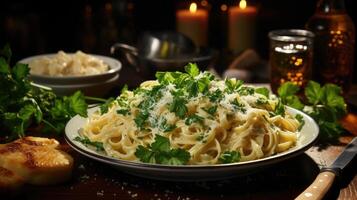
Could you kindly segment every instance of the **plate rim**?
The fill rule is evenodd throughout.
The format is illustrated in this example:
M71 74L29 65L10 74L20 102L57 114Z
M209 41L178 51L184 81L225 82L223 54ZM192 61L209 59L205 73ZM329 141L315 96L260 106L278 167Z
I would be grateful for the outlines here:
M312 125L317 131L315 135L312 139L302 146L293 150L280 153L270 156L254 160L239 162L223 164L201 165L170 165L160 164L146 163L131 161L123 160L105 155L93 152L88 150L89 148L85 146L81 147L71 138L69 136L69 126L75 119L81 117L77 115L70 120L66 125L65 130L65 139L69 146L81 154L92 159L109 164L121 167L140 168L140 169L157 170L161 171L164 170L173 170L184 171L198 169L203 170L222 169L222 170L230 168L243 168L241 169L249 168L253 166L261 165L262 162L267 165L282 161L301 154L311 147L317 140L319 136L319 128L315 121L308 115L296 109L286 106L285 106L288 110L292 110L298 114L302 114L304 118L308 118ZM89 113L94 111L98 109L98 107L93 108L87 109Z

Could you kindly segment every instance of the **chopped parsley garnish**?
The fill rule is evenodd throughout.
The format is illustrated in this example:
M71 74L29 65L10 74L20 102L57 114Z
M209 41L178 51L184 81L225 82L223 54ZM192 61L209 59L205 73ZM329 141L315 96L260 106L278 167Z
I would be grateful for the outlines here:
M224 164L230 163L239 162L241 157L240 153L237 151L226 151L222 153L219 158L219 161Z
M238 91L239 88L243 85L243 81L239 80L231 79L227 79L225 80L226 92L231 93Z
M217 105L213 106L212 106L208 108L202 108L204 111L213 116L216 112L218 107Z
M112 97L108 99L101 105L100 106L100 113L103 114L107 113L109 108L114 101L114 97L113 99Z
M235 98L231 103L233 105L234 109L239 111L243 113L246 113L246 109L243 103L237 102L239 101Z
M274 112L270 112L270 113L272 116L279 115L283 116L284 118L285 114L285 107L282 103L280 99L279 98L277 105L276 104Z
M155 135L155 140L152 144L147 147L141 146L140 144L136 150L135 154L137 158L141 161L147 163L153 163L171 165L186 165L190 158L190 153L187 151L183 149L178 149L180 148L174 149L170 148L170 142L168 138L159 135Z
M268 100L266 98L262 98L260 97L256 100L256 104L259 105L264 105L268 103Z
M159 129L164 132L170 132L174 130L174 129L178 127L174 124L169 124L167 123L167 119L163 117L160 117L159 121L158 119L159 123L158 121L159 125Z
M99 142L95 141L97 142L92 141L87 137L86 136L80 137L78 136L74 138L74 141L77 141L81 143L87 147L90 146L92 146L96 148L96 151L104 151L103 143L101 142Z
M118 115L119 114L124 115L124 116L129 115L130 115L130 110L128 109L120 109L116 111Z
M137 126L140 130L144 130L146 125L147 125L147 120L149 116L149 112L154 108L155 104L162 96L161 89L165 87L162 85L158 85L156 86L155 86L150 90L145 91L144 99L143 102L142 100L138 106L139 110L140 109L138 114L135 116L134 120Z
M252 95L255 93L255 89L251 87L247 86L243 86L239 88L238 93L243 96Z
M298 129L300 131L304 125L305 123L305 122L302 115L298 114L294 116L296 117L295 118L300 122L300 125Z
M185 121L186 126L187 125L190 125L194 123L203 123L204 118L195 114L191 114L193 115L188 116Z
M213 92L208 94L208 98L209 98L211 102L218 102L222 100L224 96L223 92L220 90L218 89Z
M182 119L184 118L188 110L187 105L186 107L187 100L185 98L181 97L175 96L172 103L170 104L169 108L170 112L174 112L176 116L177 116Z
M203 141L204 137L205 139L205 135L206 134L202 133L198 135L196 139L198 141Z
M146 121L148 118L149 117L149 113L146 111L141 111L134 119L135 122L137 127L141 130L143 130L146 123Z

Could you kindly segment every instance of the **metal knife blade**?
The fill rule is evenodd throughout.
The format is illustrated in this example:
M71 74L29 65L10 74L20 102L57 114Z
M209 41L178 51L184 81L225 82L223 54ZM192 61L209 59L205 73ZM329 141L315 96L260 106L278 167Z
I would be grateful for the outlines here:
M356 155L357 153L357 137L355 137L345 148L343 152L338 156L331 166L322 168L321 171L331 171L335 173L337 175L339 175L340 171L342 171L350 162Z
M302 193L297 197L296 196L295 200L321 200L327 192L332 185L336 176L338 176L341 171L349 164L356 155L357 153L357 137L355 137L346 147L342 153L338 156L331 166L322 168L319 174L316 178L314 182Z

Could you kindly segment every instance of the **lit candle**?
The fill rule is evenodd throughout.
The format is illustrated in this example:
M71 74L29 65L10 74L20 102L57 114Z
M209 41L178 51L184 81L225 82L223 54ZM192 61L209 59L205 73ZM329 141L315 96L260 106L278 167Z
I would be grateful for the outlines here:
M192 39L196 46L206 46L207 44L207 39L208 17L208 13L206 10L202 9L197 9L197 4L192 2L189 8L190 9L178 10L176 13L177 31L182 33Z
M239 6L234 6L229 8L228 15L228 45L229 49L235 53L239 53L245 50L245 49L254 47L255 39L255 27L257 11L256 7L251 6L247 6L246 0L242 0L239 2Z

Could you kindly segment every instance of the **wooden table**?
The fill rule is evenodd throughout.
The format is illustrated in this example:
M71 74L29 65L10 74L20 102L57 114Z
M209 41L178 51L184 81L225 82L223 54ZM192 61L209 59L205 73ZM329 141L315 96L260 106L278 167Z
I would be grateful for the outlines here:
M229 199L233 200L240 199L268 199L281 200L293 199L312 183L318 173L320 167L330 165L354 136L357 136L357 114L348 114L342 122L344 127L351 133L340 137L340 143L324 147L318 146L312 147L303 154L299 156L269 167L250 175L227 180L208 182L185 183L158 181L137 177L123 173L105 164L90 159L80 155L66 145L63 146L75 158L75 164L72 179L65 183L60 185L50 186L33 186L27 185L21 191L17 192L12 199L30 200L36 200L49 199L47 200L76 199L90 200L95 199L134 199L153 200L204 200ZM327 194L326 199L335 199L348 200L357 199L357 157L354 161L342 175L340 179L336 181L329 193ZM3 200L2 196L0 196L0 200ZM356 109L353 113L357 113Z
M205 182L183 183L159 181L132 176L119 171L105 164L94 161L78 154L67 146L68 152L74 156L75 164L72 179L65 183L60 185L50 186L25 186L13 199L33 200L46 199L50 200L65 199L81 199L85 200L98 199L121 199L170 200L190 200L241 199L293 199L307 187L314 179L319 172L319 167L323 166L327 166L337 157L344 147L357 133L357 115L350 114L344 119L343 124L352 134L341 136L339 144L324 147L314 146L303 154L299 156L269 167L253 174L228 180ZM357 193L356 158L353 164L343 173L341 179L335 182L335 183L325 199L357 199Z

